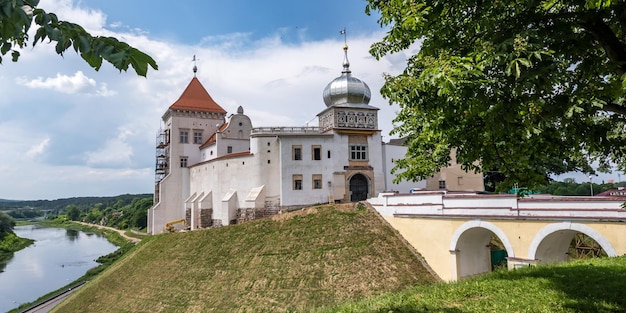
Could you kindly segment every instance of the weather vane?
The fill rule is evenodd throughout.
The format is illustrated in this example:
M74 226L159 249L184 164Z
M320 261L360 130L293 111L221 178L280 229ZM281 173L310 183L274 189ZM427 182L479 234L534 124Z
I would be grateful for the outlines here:
M344 27L340 32L340 34L344 36L344 45L347 45L347 39L346 30Z
M194 62L193 73L194 71L194 77L195 77L197 72L197 68L196 64L197 60L200 60L198 59L197 59L195 54L194 53L192 61Z

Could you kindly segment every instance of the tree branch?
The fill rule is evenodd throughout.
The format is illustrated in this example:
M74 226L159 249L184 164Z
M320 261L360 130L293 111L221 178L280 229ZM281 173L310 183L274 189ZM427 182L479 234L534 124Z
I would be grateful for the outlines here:
M605 105L604 105L603 109L606 111L610 112L624 116L626 116L626 107L613 103L609 103Z
M606 53L609 59L615 66L617 73L621 76L626 73L626 50L624 45L609 26L600 18L602 17L596 15L592 18L588 17L581 20L580 25L587 30L594 36Z

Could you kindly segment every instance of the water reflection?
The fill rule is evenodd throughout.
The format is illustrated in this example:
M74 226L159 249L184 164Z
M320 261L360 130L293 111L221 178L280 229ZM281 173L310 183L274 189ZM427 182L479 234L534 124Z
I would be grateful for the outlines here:
M94 234L87 236L79 231L54 228L44 228L37 226L30 225L15 227L15 233L21 237L34 239L35 243L26 248L15 253L13 257L5 264L0 264L0 268L4 268L4 272L0 272L0 312L5 312L23 303L33 301L45 294L66 285L85 274L89 269L99 265L94 261L99 257L115 251L117 247L108 242L104 237Z
M66 229L66 236L69 240L73 242L77 240L80 232L76 230L70 229Z

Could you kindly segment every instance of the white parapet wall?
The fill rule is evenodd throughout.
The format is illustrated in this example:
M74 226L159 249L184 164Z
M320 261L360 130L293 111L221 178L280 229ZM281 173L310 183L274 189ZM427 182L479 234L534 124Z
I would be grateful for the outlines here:
M563 197L547 195L533 195L519 198L515 195L503 194L449 193L444 191L426 191L409 194L381 193L375 198L368 199L369 203L383 216L406 216L464 218L475 218L546 219L601 220L626 220L626 211L622 206L625 199L614 197Z

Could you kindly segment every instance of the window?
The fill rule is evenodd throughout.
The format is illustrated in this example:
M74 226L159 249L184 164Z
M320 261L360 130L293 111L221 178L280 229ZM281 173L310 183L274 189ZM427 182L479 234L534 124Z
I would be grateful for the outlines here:
M186 157L181 157L180 160L180 167L184 168L188 166L188 158Z
M367 160L367 145L351 145L350 148L350 159L353 160Z
M315 146L312 146L312 159L315 160L321 160L321 146L317 145L313 145Z
M292 159L295 160L302 160L302 146L300 145L293 145L292 148Z
M232 153L233 151L233 147L231 146L227 146L227 153Z
M293 190L302 190L302 175L298 174L297 175L293 175Z
M330 159L331 157L331 152L329 149L327 152L327 158Z
M184 144L188 143L188 139L189 131L187 130L182 130L181 128L180 133L180 143L182 143Z
M440 180L439 183L439 188L442 189L446 189L446 181L444 180Z
M194 135L193 140L194 144L202 144L202 131L194 131Z
M320 174L315 174L312 176L313 182L313 189L322 189L322 175Z

